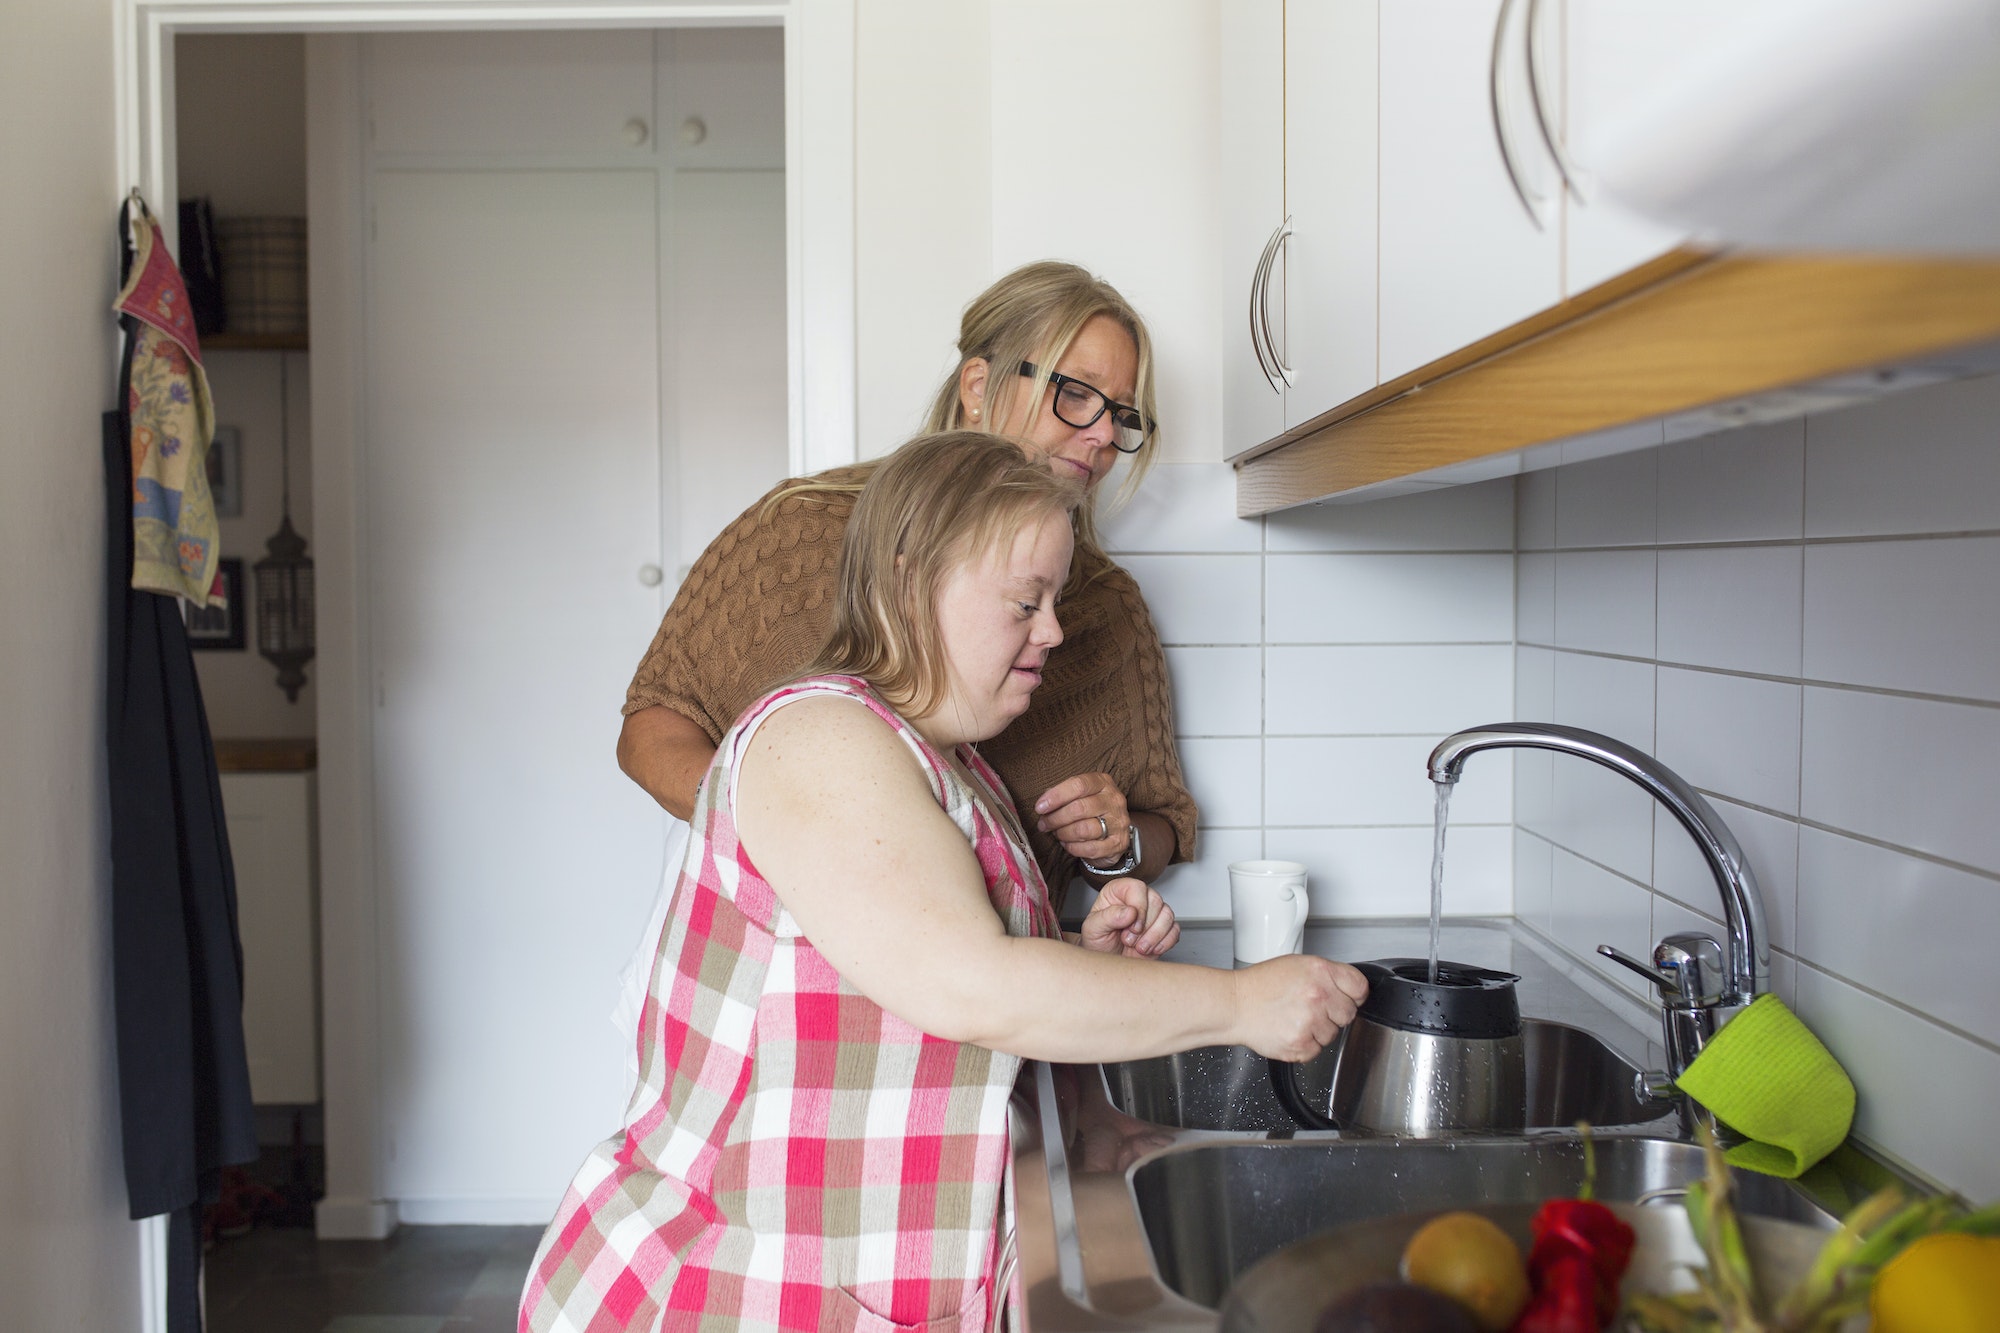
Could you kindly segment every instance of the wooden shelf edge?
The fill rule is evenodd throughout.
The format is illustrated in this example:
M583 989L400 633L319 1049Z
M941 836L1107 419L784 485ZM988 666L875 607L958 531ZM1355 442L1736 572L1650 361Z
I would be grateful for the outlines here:
M1340 406L1298 430L1237 458L1238 515L1252 517L1434 469L2000 338L2000 262L1862 257L1765 257L1680 251Z
M1628 301L1720 258L1717 252L1686 247L1670 251L1609 280L1342 403L1276 437L1230 455L1224 461L1237 465L1316 435L1338 423L1438 381L1621 302Z
M225 773L311 771L317 766L317 744L315 738L261 739L218 739L213 742L219 771Z

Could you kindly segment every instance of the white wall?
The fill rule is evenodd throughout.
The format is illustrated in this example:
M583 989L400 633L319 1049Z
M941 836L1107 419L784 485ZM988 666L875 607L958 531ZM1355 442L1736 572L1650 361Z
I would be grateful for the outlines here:
M1981 1201L2000 1195L2000 1162L1983 1127L2000 1094L2000 974L1990 958L2000 927L2000 598L2000 378L1939 385L1870 405L1524 476L1519 480L1518 714L1603 730L1658 756L1712 798L1760 876L1776 954L1775 987L1827 1041L1860 1086L1859 1135L1925 1175ZM1688 838L1623 779L1552 755L1517 759L1516 897L1520 918L1583 959L1602 941L1642 956L1671 929L1718 928L1718 897ZM1616 986L1637 982L1607 965Z
M8 480L0 492L0 561L9 572L0 634L0 849L0 1144L0 1281L8 1327L131 1329L140 1321L138 1226L126 1220L113 1054L102 711L104 486L98 415L113 402L116 184L113 177L112 7L60 0L17 0L9 5L0 50L0 150L15 206L0 216L0 350L17 387L0 436Z
M217 217L306 216L304 39L299 34L183 35L175 39L177 174L181 197L210 197ZM287 362L293 524L313 546L309 359L306 354L208 349L204 357L219 426L234 426L241 432L243 504L241 516L220 519L221 554L243 559L247 596L253 581L252 571L281 518L280 359ZM316 733L318 663L306 666L307 683L292 702L276 684L276 669L258 654L253 618L247 621L243 651L202 651L195 656L212 731L222 738L310 737Z
M1076 262L1114 283L1146 317L1155 335L1165 458L1185 463L1221 460L1220 307L1211 266L1197 260L1215 248L1219 94L1215 50L1219 12L1215 0L1104 0L1081 6L1061 0L977 0L945 6L920 0L861 0L857 7L856 179L858 416L862 454L881 454L914 433L941 377L950 370L960 311L990 280L1023 263L1052 257ZM1087 164L1078 176L1065 154L1080 155Z

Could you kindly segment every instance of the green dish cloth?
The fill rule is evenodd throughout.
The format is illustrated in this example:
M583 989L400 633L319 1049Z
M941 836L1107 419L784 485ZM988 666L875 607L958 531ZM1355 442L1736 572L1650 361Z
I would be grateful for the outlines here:
M1676 1082L1678 1087L1749 1140L1726 1150L1731 1165L1793 1180L1841 1144L1851 1127L1856 1103L1855 1086L1834 1056L1776 995L1766 993L1724 1025Z

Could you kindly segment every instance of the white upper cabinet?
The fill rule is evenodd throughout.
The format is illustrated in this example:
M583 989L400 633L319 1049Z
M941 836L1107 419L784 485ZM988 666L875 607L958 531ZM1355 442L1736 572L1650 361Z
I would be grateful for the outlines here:
M1285 320L1283 348L1293 377L1285 397L1285 427L1294 427L1377 385L1377 0L1292 0L1284 14L1284 193L1293 234L1284 242Z
M655 37L649 30L597 30L485 32L413 32L368 37L367 86L369 147L377 154L426 153L520 155L560 153L651 153L655 111Z
M1566 0L1566 105L1563 110L1563 142L1582 196L1568 201L1565 295L1574 295L1665 252L1685 239L1681 231L1639 217L1610 200L1595 184L1595 169L1602 167L1598 145L1608 131L1661 94L1665 84L1722 31L1741 0Z
M1537 312L1561 298L1560 182L1538 134L1528 80L1526 0L1395 0L1380 6L1380 379L1393 379Z
M783 29L778 27L692 27L659 32L660 80L665 105L661 128L667 147L682 169L783 169L784 161Z
M1285 294L1282 257L1275 254L1285 215L1284 0L1224 0L1220 35L1222 160L1222 289L1225 309L1224 344L1225 455L1236 454L1285 430Z

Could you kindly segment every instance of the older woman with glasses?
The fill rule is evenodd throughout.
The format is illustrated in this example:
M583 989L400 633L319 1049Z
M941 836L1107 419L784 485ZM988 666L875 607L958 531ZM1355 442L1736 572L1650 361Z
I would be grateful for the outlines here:
M1146 1058L1211 1043L1241 1043L1275 1059L1309 1059L1350 1019L1367 986L1355 969L1317 957L1286 956L1234 972L1097 953L1061 939L1051 901L1005 787L978 747L1029 711L1065 642L1055 603L1071 579L1072 509L1084 492L1008 440L961 431L917 439L879 466L851 508L828 597L830 634L796 679L762 692L726 733L698 790L667 931L651 967L641 1040L642 1077L621 1130L596 1147L572 1182L531 1266L519 1320L524 1333L633 1329L976 1333L995 1326L1008 1300L1007 1103L1022 1059L1101 1061Z
M980 747L1017 799L1037 861L1058 895L1078 869L1102 886L1130 877L1148 883L1172 862L1193 859L1197 810L1181 775L1164 654L1136 581L1103 553L1094 523L1097 493L1121 455L1130 458L1122 490L1132 491L1157 452L1151 343L1143 320L1113 288L1074 265L1042 261L1009 273L968 305L961 324L958 366L937 391L925 429L986 431L1013 439L1055 475L1083 486L1086 498L1074 514L1075 554L1059 613L1065 635L1026 714ZM872 464L782 484L717 536L680 589L628 691L618 756L621 767L668 811L685 820L721 735L769 683L794 673L824 641L831 615L833 573L841 535ZM1113 896L1132 898L1121 932L1099 944L1143 955L1162 954L1176 942L1180 928L1157 894L1125 887ZM626 1016L634 1019L642 967L665 916L666 885L645 945L626 977Z

